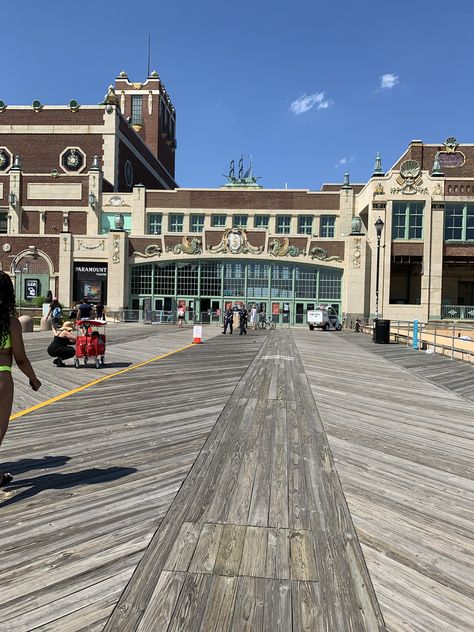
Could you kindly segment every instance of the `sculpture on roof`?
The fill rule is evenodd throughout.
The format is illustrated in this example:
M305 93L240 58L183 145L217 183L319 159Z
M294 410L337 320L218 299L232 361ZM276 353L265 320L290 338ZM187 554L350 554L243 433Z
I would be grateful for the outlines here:
M104 98L104 100L98 105L112 105L119 106L119 99L116 94L114 88L111 84L108 89L108 91Z
M245 187L258 188L262 188L256 181L261 178L253 176L252 156L249 157L250 161L249 168L244 172L244 167L243 154L238 163L238 174L236 178L235 173L235 161L231 160L228 174L224 174L228 181L224 186L230 188L240 188Z

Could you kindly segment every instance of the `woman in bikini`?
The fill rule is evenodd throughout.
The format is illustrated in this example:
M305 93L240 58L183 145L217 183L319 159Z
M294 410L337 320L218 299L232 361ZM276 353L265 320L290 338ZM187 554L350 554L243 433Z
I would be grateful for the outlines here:
M41 385L25 353L21 325L15 314L15 298L13 285L9 276L4 272L0 270L0 446L6 433L12 408L14 391L12 375L12 363L13 357L19 368L26 376L32 389L37 392ZM8 483L13 479L12 475L0 470L0 487Z

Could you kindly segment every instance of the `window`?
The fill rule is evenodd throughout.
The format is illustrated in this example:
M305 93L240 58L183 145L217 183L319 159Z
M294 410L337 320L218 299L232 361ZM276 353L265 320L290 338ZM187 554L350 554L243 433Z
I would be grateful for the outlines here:
M234 215L232 220L233 226L234 227L242 228L246 228L247 226L248 220L248 216L246 215Z
M335 216L321 216L320 221L320 237L333 238L335 235Z
M252 263L248 264L247 293L248 296L254 298L268 298L269 294L269 280L270 266L265 264L255 264Z
M321 270L319 274L319 294L318 301L331 300L339 300L341 297L341 273L334 271L325 271Z
M236 297L240 297L244 295L245 277L245 265L238 263L224 263L224 296Z
M131 123L132 125L136 124L141 125L143 124L142 107L142 95L132 95L131 99Z
M460 203L447 203L445 210L445 240L459 240L463 241L474 240L474 204Z
M255 228L259 228L268 229L269 223L269 216L267 215L256 215L254 218L254 226Z
M190 220L190 231L195 233L202 232L204 228L205 215L191 215Z
M160 295L174 295L176 291L175 288L175 274L176 270L174 264L169 264L165 265L159 265L155 267L154 288L154 293Z
M218 262L201 262L201 284L200 291L202 296L220 296L222 292L222 263Z
M287 265L279 265L277 264L272 266L271 279L271 298L293 298L293 287L292 268Z
M308 235L312 235L313 231L313 216L298 216L298 233Z
M148 264L143 265L136 265L131 268L131 293L136 295L139 294L151 294L152 284L152 265Z
M113 231L115 229L117 213L101 213L101 234L105 234L112 230ZM131 232L132 224L131 213L120 213L123 217L124 223L123 230L129 233Z
M162 231L162 213L153 213L148 215L148 229L147 231L149 234L160 235Z
M225 227L226 223L226 215L220 214L216 214L211 216L211 226L214 227Z
M296 271L295 290L296 298L308 298L313 299L316 297L317 285L317 270L308 268L297 267Z
M168 222L168 226L169 232L182 232L183 230L183 214L170 214L169 217Z
M199 264L197 262L192 264L179 264L177 272L177 294L183 296L197 296L198 292Z
M0 235L1 233L6 234L7 232L7 221L8 217L7 213L0 213Z
M276 221L276 232L279 234L288 234L290 233L291 221L291 216L277 216Z
M392 229L392 239L422 239L423 223L423 215L424 203L420 202L413 202L410 201L406 202L393 202Z

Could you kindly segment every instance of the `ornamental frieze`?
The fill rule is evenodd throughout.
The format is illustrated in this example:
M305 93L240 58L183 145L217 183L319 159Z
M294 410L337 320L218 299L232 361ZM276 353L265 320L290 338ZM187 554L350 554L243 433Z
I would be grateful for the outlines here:
M144 250L144 252L135 251L131 254L134 256L144 258L148 258L156 256L161 256L162 252L162 248L156 244L149 244Z
M202 242L200 238L194 236L190 241L188 237L184 236L181 242L172 246L169 246L166 248L166 252L176 254L184 254L195 255L202 254Z
M232 228L225 231L219 244L212 246L207 246L207 251L213 254L223 253L236 254L261 254L264 249L262 246L255 246L249 243L246 229Z
M323 261L335 261L342 262L341 258L338 256L327 256L326 250L320 247L316 246L310 249L310 255L312 259L317 259Z
M290 244L289 238L284 238L280 239L273 239L269 241L268 248L268 252L271 256L280 257L289 256L294 257L306 254L306 249L295 246Z

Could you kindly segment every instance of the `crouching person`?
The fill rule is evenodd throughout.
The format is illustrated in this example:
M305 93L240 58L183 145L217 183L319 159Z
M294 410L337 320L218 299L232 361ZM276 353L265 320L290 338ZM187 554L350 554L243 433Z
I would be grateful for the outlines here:
M64 366L64 360L75 357L75 349L76 337L72 333L74 325L71 321L66 321L60 329L54 331L54 335L53 340L48 347L47 351L50 356L54 358L53 363L57 366ZM74 347L69 346L74 344Z

